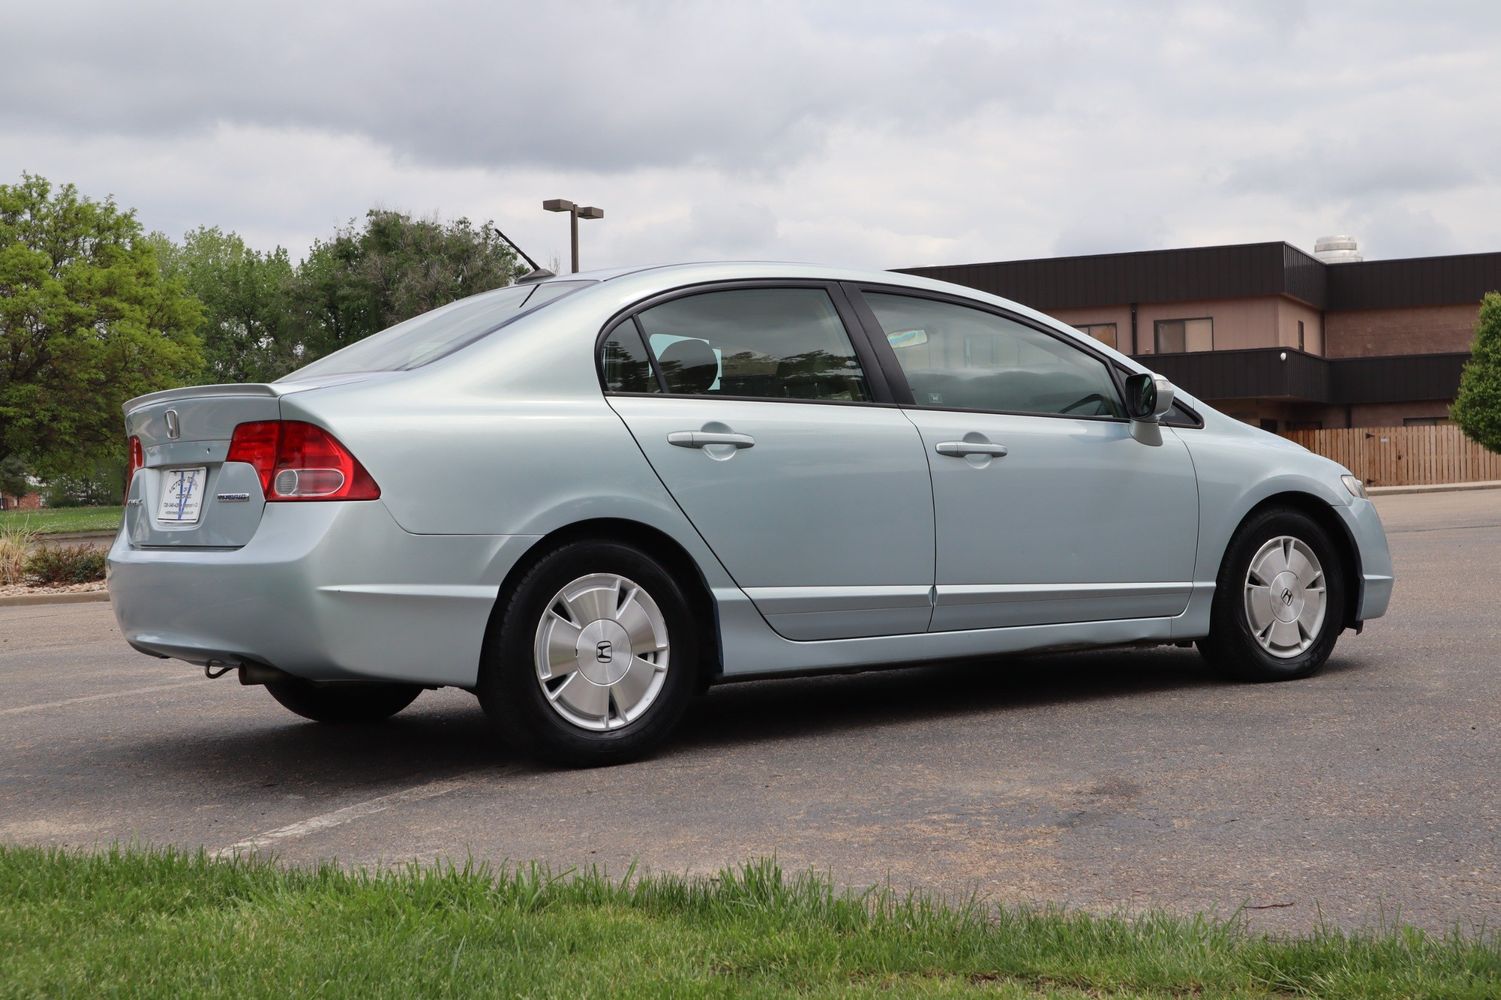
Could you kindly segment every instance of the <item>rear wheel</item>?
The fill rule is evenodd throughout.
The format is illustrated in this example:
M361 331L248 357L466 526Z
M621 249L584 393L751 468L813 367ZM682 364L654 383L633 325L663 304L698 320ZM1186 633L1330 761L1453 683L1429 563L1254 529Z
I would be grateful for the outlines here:
M1201 652L1211 665L1233 678L1256 682L1296 679L1309 676L1323 666L1343 628L1346 586L1339 554L1326 532L1309 516L1294 510L1274 507L1257 515L1240 528L1228 549L1217 580L1209 636L1198 643Z
M408 706L423 691L420 686L391 683L340 683L320 685L298 680L268 682L265 687L275 700L299 716L322 723L343 724L373 723L385 720Z
M697 635L685 596L670 574L652 558L633 547L613 542L581 541L551 552L530 569L510 594L483 662L477 694L504 739L522 752L567 765L596 766L629 761L649 753L667 738L687 706L697 667Z

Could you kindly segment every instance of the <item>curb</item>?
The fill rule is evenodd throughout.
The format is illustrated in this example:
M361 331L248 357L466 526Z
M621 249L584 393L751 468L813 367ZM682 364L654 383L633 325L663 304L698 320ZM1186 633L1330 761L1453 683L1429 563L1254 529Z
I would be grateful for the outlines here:
M75 544L87 542L111 542L118 532L114 530L107 531L53 533L39 534L33 537L32 541L34 545L49 544Z
M98 603L107 602L111 599L107 590L92 591L12 595L13 596L0 596L0 607L29 606L63 604Z
M1367 492L1371 497L1410 494L1439 493L1460 492L1482 490L1501 489L1501 481L1480 481L1463 483L1376 487L1368 487Z

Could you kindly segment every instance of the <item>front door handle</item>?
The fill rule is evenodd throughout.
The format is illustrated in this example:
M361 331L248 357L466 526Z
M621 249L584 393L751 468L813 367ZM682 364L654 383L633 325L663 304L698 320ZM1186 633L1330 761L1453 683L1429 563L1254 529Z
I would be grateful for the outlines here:
M1005 445L986 442L960 441L937 442L935 449L938 454L953 457L979 456L1004 457L1009 453Z
M752 435L728 432L696 431L679 431L668 433L667 438L670 445L688 448L700 448L712 445L730 445L737 449L745 449L753 447L755 443Z

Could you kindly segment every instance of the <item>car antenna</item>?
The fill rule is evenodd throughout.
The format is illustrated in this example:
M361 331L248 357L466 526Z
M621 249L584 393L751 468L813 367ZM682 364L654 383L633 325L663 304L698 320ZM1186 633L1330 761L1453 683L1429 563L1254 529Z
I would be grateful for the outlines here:
M488 226L496 235L507 244L533 268L530 272L515 279L516 284L536 282L557 276L555 272L541 267L512 240L508 237L491 222Z

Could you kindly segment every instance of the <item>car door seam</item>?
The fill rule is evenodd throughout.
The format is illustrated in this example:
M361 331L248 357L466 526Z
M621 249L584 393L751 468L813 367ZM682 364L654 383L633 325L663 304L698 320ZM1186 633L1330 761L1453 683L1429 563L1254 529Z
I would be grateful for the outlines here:
M932 579L929 589L929 621L925 632L931 632L934 613L937 601L938 559L938 522L936 492L937 487L934 478L931 456L920 428L914 420L906 407L900 407L900 412L912 427L917 439L919 448L923 455L929 477L929 494L932 517L932 536L933 546Z

